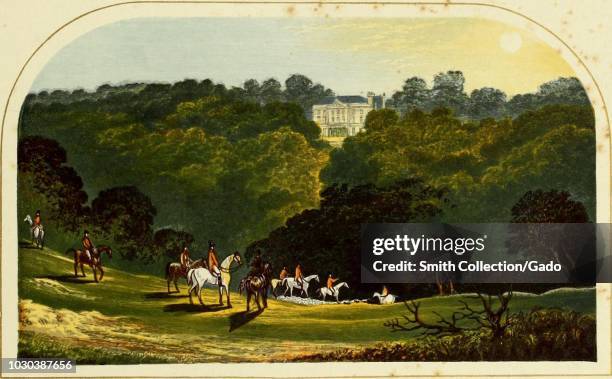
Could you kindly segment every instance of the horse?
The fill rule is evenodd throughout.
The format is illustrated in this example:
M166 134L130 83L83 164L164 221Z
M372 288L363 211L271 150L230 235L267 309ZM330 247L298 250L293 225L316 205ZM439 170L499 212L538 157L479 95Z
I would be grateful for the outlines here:
M284 294L285 296L288 290L292 297L292 292L294 288L297 289L301 289L303 293L305 293L306 297L309 297L308 292L309 282L314 279L317 282L319 282L319 278L317 274L313 274L302 279L303 284L301 285L292 277L287 277L282 280L281 284L286 287Z
M262 299L263 307L267 309L267 296L268 288L271 283L270 279L272 271L271 265L269 263L265 263L261 274L258 275L248 276L241 281L239 287L239 292L241 295L244 290L247 294L246 308L246 312L249 312L251 299L254 295L255 302L260 312L261 306L259 302L260 297Z
M30 226L30 230L31 234L32 244L41 249L43 249L44 245L44 235L45 233L42 225L35 225L30 215L29 214L25 217L24 222L27 222Z
M276 296L277 298L277 290L283 287L282 281L281 279L273 278L272 280L271 278L270 285L271 291L275 298Z
M322 287L317 290L318 293L322 296L322 300L325 301L326 296L334 296L336 300L336 302L339 302L339 290L344 287L349 288L348 284L346 282L342 282L338 284L336 284L331 290L327 287Z
M165 273L165 277L167 281L167 285L168 293L171 293L170 288L170 283L173 282L176 289L176 292L180 292L177 283L178 279L182 277L186 279L188 270L200 267L205 267L205 263L204 259L199 259L194 261L190 260L187 270L183 270L183 268L181 264L177 262L171 262L166 265Z
M108 246L102 245L92 249L91 258L82 250L72 248L67 250L65 254L72 252L74 253L74 269L75 277L78 277L77 269L79 265L82 273L83 278L87 275L84 272L84 264L88 264L92 269L94 276L95 283L101 281L104 275L104 271L102 267L102 263L101 258L102 253L106 253L111 260L112 258L112 249ZM97 273L98 269L100 272L100 278L98 279Z
M382 296L380 293L376 292L373 294L373 298L378 298L379 303L382 304L394 304L397 298L395 295L391 294L385 295L387 296Z
M192 293L196 292L200 304L205 306L201 297L202 289L206 284L213 285L217 285L219 288L219 305L223 305L222 298L223 290L226 294L228 308L232 307L230 300L229 287L231 276L231 267L234 262L241 266L241 258L240 253L236 252L226 257L221 263L220 268L219 266L221 281L219 282L218 277L214 275L207 269L203 267L199 267L194 269L190 269L187 274L187 282L189 287L189 296L190 304L193 304Z

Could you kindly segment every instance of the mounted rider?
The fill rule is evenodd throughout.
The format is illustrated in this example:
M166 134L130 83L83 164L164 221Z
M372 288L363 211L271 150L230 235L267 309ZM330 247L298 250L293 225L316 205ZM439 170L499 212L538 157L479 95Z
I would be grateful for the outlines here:
M93 254L95 247L91 240L89 236L89 232L86 230L84 230L84 234L83 236L82 243L83 249L89 261L92 261Z
M40 210L37 210L33 221L33 226L38 228L42 229L41 212Z
M298 263L295 269L295 276L294 278L295 282L299 284L302 290L303 290L303 286L304 282L303 281L303 277L302 268L300 264Z
M219 284L221 284L221 272L220 272L218 259L216 251L216 243L212 240L208 241L209 246L207 258L208 269L210 273L217 277Z
M285 279L288 275L288 271L286 266L284 266L279 275L279 279L281 280Z
M184 247L180 255L180 262L181 266L182 274L186 276L189 269L191 263L190 254L187 246L184 246Z
M257 276L262 274L263 270L263 264L260 250L257 250L255 255L251 263L251 270L248 275L251 276Z
M338 278L333 278L331 273L328 277L327 279L327 283L326 284L328 289L333 293L335 293L333 286L336 281L338 281Z

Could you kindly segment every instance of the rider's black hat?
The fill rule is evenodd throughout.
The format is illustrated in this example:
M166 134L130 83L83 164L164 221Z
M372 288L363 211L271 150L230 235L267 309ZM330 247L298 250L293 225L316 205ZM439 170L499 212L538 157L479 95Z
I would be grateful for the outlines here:
M36 214L40 214L40 210L38 210L37 209Z
M84 234L88 234L89 233L88 230L84 230Z

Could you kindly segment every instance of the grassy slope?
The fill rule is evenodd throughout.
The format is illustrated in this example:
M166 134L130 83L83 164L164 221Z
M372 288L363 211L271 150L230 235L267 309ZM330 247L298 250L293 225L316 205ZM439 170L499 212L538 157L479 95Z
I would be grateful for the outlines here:
M304 352L329 351L344 347L362 347L378 342L400 341L415 335L393 333L383 326L384 321L404 313L404 305L335 304L311 307L271 300L268 309L255 317L244 316L245 300L232 292L232 308L190 306L186 294L186 283L182 281L180 294L166 295L166 281L160 277L132 274L108 268L103 282L95 284L90 270L86 270L87 278L72 278L72 258L47 249L42 251L23 248L19 251L19 294L22 305L20 352L24 356L45 353L50 355L67 354L77 357L81 362L104 363L174 361L189 362L259 360L282 360ZM595 291L589 290L564 292L539 296L516 295L511 304L511 311L516 312L537 306L548 307L566 307L585 313L595 314ZM421 308L425 319L433 319L432 310L449 315L458 305L457 297L423 299ZM219 299L211 288L204 297L205 303L213 304Z

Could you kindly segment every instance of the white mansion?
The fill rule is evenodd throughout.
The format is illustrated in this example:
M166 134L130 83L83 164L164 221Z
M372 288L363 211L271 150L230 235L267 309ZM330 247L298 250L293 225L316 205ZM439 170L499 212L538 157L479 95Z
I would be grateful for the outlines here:
M327 97L312 107L312 118L320 127L322 131L321 135L323 139L327 140L334 145L341 144L344 138L348 136L352 136L360 132L364 127L366 116L370 111L384 108L384 94L380 96L375 96L373 92L368 92L367 97L359 96L339 96Z

